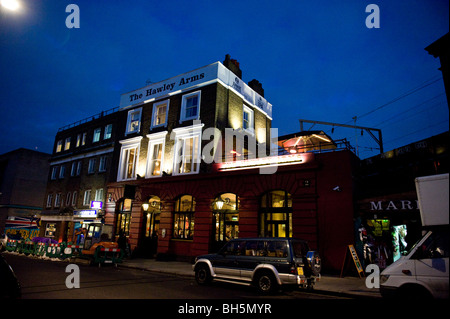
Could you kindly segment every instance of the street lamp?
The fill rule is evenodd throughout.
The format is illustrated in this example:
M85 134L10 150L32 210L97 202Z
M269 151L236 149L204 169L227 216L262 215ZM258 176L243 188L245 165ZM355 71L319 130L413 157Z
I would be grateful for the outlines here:
M20 6L20 3L16 0L1 0L0 5L1 3L1 6L7 9L12 11L16 11L19 10Z

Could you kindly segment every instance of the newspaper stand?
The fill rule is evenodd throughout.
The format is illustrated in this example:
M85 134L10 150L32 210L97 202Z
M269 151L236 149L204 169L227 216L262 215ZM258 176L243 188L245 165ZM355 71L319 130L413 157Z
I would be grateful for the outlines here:
M95 250L94 255L94 263L98 263L99 267L103 264L113 264L117 267L117 263L121 263L124 255L124 251L118 248L106 248L102 246L98 246Z

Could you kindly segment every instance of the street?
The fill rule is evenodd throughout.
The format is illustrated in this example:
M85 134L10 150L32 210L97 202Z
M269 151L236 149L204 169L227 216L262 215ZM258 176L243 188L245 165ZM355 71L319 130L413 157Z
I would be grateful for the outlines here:
M80 271L80 288L67 288L66 283L66 278L71 275L70 271L66 273L67 262L62 262L45 260L5 253L4 256L14 270L22 286L22 299L268 299L349 299L342 297L332 296L299 290L282 292L269 296L260 296L252 287L216 282L207 286L199 286L193 278L118 267L109 265L100 267L78 264Z

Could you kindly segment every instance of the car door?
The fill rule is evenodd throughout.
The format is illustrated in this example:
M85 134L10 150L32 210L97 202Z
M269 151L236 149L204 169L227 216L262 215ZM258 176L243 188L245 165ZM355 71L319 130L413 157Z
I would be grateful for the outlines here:
M417 249L421 249L415 260L415 274L418 282L422 282L431 289L435 295L441 298L448 298L449 296L449 234L443 231L433 231L423 244Z
M220 250L216 259L212 263L214 271L217 277L221 278L230 279L240 279L240 270L237 266L236 258L240 253L243 247L241 241L230 241Z

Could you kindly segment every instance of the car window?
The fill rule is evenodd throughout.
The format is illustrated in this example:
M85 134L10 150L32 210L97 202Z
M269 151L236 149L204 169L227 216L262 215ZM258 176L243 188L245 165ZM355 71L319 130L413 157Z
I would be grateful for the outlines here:
M294 256L298 258L305 257L309 249L307 244L305 243L307 242L297 241L292 241Z
M245 243L245 256L251 256L262 257L266 255L266 253L264 245L264 241L262 241L250 240Z
M245 252L245 242L239 241L230 241L224 246L220 253L222 254L231 255L243 255Z
M270 257L287 257L287 246L286 241L268 241L267 244L267 256Z
M449 237L448 233L442 232L433 232L418 249L417 252L413 258L421 259L424 258L444 258L449 257Z

